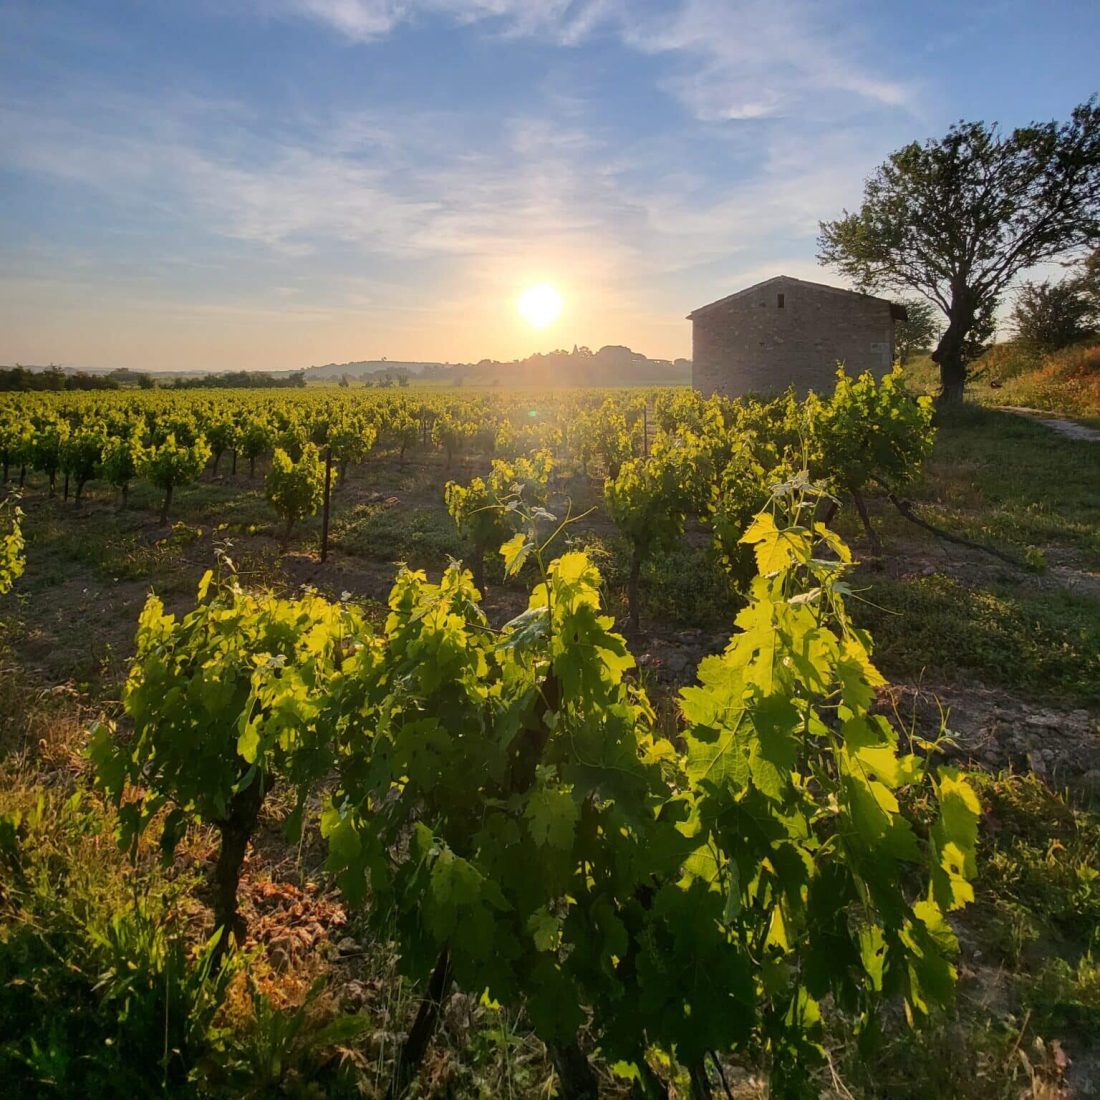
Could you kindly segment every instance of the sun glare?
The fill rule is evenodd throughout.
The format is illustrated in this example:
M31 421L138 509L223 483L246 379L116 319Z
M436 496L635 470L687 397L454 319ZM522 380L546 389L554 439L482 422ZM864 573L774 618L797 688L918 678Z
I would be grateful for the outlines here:
M527 289L517 298L517 306L520 313L534 328L542 329L554 322L562 314L563 300L558 291L548 284L536 284Z

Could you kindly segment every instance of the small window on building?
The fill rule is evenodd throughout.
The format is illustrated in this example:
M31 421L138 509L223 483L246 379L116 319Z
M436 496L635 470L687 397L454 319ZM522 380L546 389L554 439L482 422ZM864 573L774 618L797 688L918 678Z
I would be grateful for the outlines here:
M780 309L784 308L785 301L785 297L783 293L778 293L777 298L777 305Z

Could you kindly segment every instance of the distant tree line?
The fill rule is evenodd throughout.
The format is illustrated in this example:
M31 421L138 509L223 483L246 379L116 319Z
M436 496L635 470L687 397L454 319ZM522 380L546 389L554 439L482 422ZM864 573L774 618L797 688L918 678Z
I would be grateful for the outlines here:
M0 368L0 392L35 392L48 391L53 392L91 390L116 390L122 388L124 381L117 375L130 372L115 372L99 375L82 372L67 372L54 365L42 370L34 370L17 364L12 367ZM146 376L131 375L135 384L140 384L139 379Z
M393 388L394 386L405 387L409 386L409 371L404 368L396 368L396 369L370 373L365 376L363 382L364 388ZM340 375L339 386L343 388L349 388L352 383L352 376L347 373Z
M169 388L176 389L220 388L248 388L261 389L284 388L303 388L306 384L304 371L296 371L283 375L274 375L264 372L232 371L173 380Z

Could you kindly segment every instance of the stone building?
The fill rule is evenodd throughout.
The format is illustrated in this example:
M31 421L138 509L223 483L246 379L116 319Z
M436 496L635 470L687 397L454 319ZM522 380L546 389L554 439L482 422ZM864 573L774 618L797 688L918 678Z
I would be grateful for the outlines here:
M729 396L779 392L793 385L797 391L831 392L838 362L852 375L869 370L877 376L887 373L893 364L895 322L906 319L904 307L885 299L785 276L776 276L695 310L687 318L693 322L693 386L706 395L717 393Z

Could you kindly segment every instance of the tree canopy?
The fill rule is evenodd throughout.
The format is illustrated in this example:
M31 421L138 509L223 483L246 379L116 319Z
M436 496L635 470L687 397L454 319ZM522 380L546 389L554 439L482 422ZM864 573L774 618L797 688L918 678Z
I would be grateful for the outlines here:
M1022 271L1100 242L1100 108L1095 97L1075 108L1068 122L1032 123L1003 136L996 123L959 122L943 138L907 145L889 156L866 183L861 209L821 225L819 260L852 279L862 289L915 290L941 309L949 321L932 356L940 367L943 399L961 401L975 329L988 320L1010 282Z

